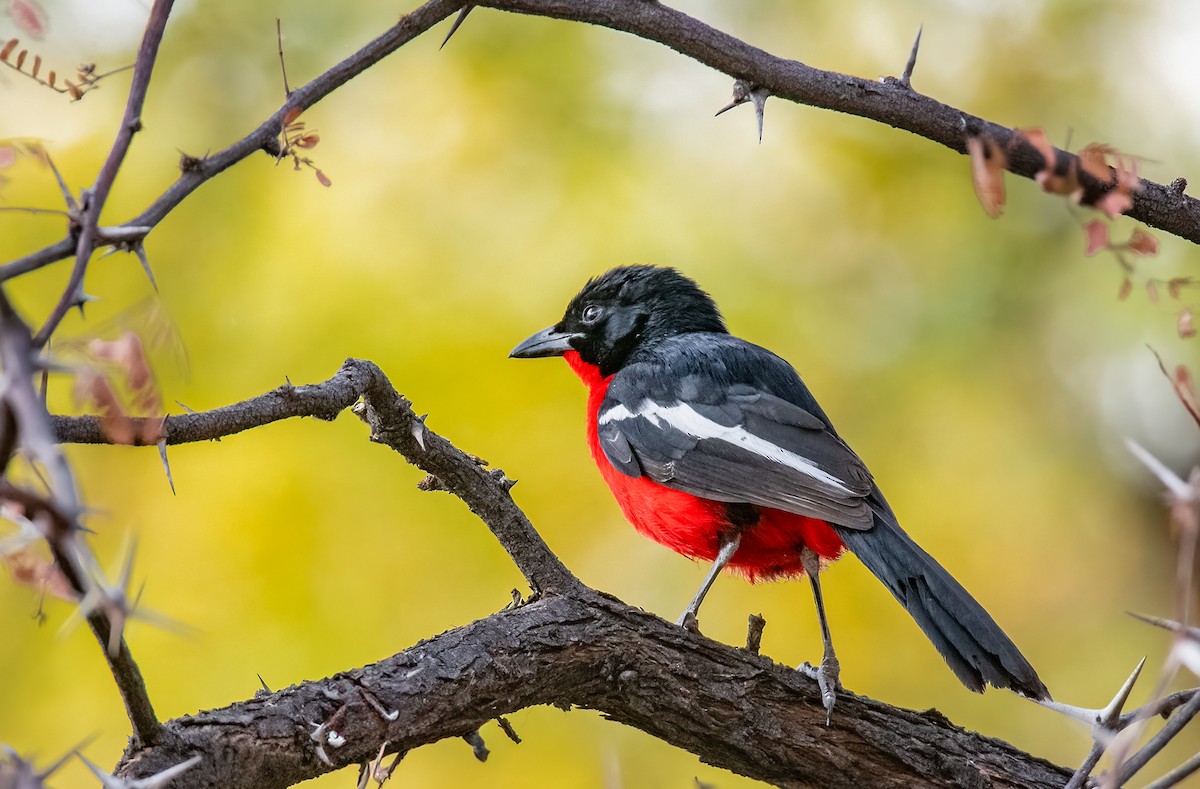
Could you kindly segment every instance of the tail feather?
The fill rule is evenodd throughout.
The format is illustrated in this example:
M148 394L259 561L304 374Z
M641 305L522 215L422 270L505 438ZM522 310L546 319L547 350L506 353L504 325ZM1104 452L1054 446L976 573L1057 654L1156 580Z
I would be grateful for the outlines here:
M1032 699L1050 699L1049 692L1032 667L1009 638L977 601L943 568L899 527L885 502L882 507L875 507L874 527L866 530L836 529L844 543L891 592L918 624L962 683L975 692L982 692L986 685L1009 689Z

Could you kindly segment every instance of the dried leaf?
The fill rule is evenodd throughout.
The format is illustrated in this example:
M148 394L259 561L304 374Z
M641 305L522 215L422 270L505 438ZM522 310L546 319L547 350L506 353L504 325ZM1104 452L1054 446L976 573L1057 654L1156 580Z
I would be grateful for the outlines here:
M74 603L78 598L68 581L59 569L57 565L29 550L23 550L5 555L4 560L15 582L39 590L45 590L54 596Z
M286 112L281 125L285 127L289 126L303 113L303 108L293 107Z
M1148 280L1145 284L1145 288L1148 297L1151 303L1157 303L1159 299L1159 295L1157 286L1153 280Z
M1098 220L1094 220L1085 225L1085 231L1087 240L1086 255L1091 256L1097 252L1108 247L1109 241L1109 232L1108 225Z
M1128 298L1132 290L1133 283L1127 276L1122 283L1118 295L1118 300L1123 301Z
M1142 229L1135 229L1128 244L1128 248L1137 254L1147 256L1152 256L1158 254L1158 243L1156 238Z
M76 381L76 398L82 403L90 404L98 410L100 414L102 432L114 444L132 444L135 433L133 422L125 412L116 393L105 376L90 371L83 371L78 374Z
M1141 189L1140 179L1137 172L1137 159L1130 159L1127 168L1125 159L1119 159L1116 168L1117 174L1116 183L1111 190L1100 198L1096 203L1095 207L1111 218L1121 215L1133 207L1132 193Z
M328 187L332 185L331 181L320 169L315 170L315 174L318 180L323 186Z
M315 133L310 133L300 136L295 142L296 147L304 149L310 149L314 147L319 143L320 137Z
M1196 336L1197 331L1193 322L1193 314L1190 308L1184 308L1180 313L1177 320L1177 331L1179 336L1184 339L1189 339Z
M8 13L18 28L28 35L37 40L43 39L48 27L48 18L44 10L33 0L9 0Z
M1104 183L1111 183L1114 179L1114 173L1108 162L1108 156L1119 156L1119 152L1110 145L1098 143L1091 143L1078 152L1078 156L1081 168L1094 178Z
M0 50L0 61L7 61L11 53L19 44L19 39L15 38L11 38Z
M1133 203L1132 196L1115 188L1102 196L1096 203L1095 207L1111 219L1114 219L1132 208Z
M966 148L971 161L973 185L981 206L990 217L995 218L1001 214L1005 199L1005 189L1003 176L1007 163L1005 155L991 138L972 135L967 137Z
M1190 279L1186 277L1176 277L1168 281L1168 292L1171 298L1176 300L1180 298L1182 288L1189 283Z
M40 55L34 55L34 63L32 67L31 74L35 79L38 77L39 73L42 63L42 59Z
M1077 196L1081 193L1073 161L1065 176L1058 173L1058 157L1056 149L1049 142L1043 130L1036 129L1017 130L1018 135L1026 140L1039 154L1043 160L1043 167L1035 175L1035 180L1045 192L1053 194Z
M28 55L28 49L23 49L17 54L16 66L17 70L21 70L23 67L26 59Z

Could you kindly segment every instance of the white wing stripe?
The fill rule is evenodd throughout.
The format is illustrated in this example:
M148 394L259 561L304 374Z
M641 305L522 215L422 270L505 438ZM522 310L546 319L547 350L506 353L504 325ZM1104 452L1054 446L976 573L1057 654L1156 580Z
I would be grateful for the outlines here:
M737 445L765 459L781 464L826 484L845 494L854 495L844 482L821 469L808 459L774 444L739 427L727 427L703 416L686 403L665 406L652 400L645 400L632 412L624 404L618 404L601 414L598 421L601 426L614 422L633 418L644 417L657 427L664 423L693 437L700 439L716 439Z

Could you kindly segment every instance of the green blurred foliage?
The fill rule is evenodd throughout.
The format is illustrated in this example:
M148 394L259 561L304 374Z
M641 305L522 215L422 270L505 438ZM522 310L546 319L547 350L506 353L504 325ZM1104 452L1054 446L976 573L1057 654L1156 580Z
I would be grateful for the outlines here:
M1121 276L1112 257L1084 258L1083 213L1011 176L1005 217L993 222L977 206L965 158L877 123L770 100L760 146L749 106L714 119L731 81L662 47L598 28L477 9L443 52L444 23L303 115L322 141L310 154L335 185L258 155L206 184L156 228L146 244L160 290L154 294L132 255L97 258L85 285L100 300L63 324L60 341L135 327L150 338L165 401L198 410L228 404L284 383L322 381L349 355L377 361L437 431L522 480L514 494L554 549L586 582L669 618L678 614L704 570L636 536L609 499L583 447L582 391L563 364L507 361L516 341L552 322L585 279L619 262L677 265L714 293L734 331L791 359L877 477L908 528L1005 626L1061 701L1102 706L1142 654L1158 666L1166 638L1125 617L1126 609L1169 615L1172 546L1154 482L1128 459L1122 441L1132 436L1180 468L1196 460L1196 438L1144 344L1175 362L1196 362L1195 345L1175 339L1172 303L1115 299ZM452 497L415 491L420 474L375 445L353 416L331 423L296 421L170 452L177 494L172 496L154 450L72 447L98 554L116 566L127 535L138 535L137 578L146 605L187 624L184 635L135 623L128 634L160 715L168 718L251 696L261 676L273 689L371 661L502 607L522 579L487 531ZM1100 140L1148 157L1142 172L1163 182L1197 169L1193 130L1200 108L1179 77L1197 72L1183 33L1200 23L1196 10L1168 1L820 3L687 2L685 10L775 53L867 77L899 72L918 24L926 27L915 88L995 122L1043 127L1056 143ZM291 84L309 80L395 21L396 8L301 1L180 5L168 29L139 134L104 214L108 224L131 218L173 181L178 154L214 152L250 131L282 101L273 18L282 16ZM1077 764L1090 745L1084 730L1006 693L967 693L883 588L849 557L824 576L846 687L902 706L939 708L953 720L1062 763ZM694 777L726 788L749 783L589 712L534 709L512 715L521 746L486 728L492 759L480 766L461 742L442 742L406 757L398 780L414 786L690 786ZM115 763L129 727L96 645L84 628L59 631L70 608L50 601L46 625L34 624L35 593L0 583L0 740L47 761L96 732L87 754L103 765ZM0 137L41 137L74 190L93 180L121 113L128 75L115 76L74 105L7 70L0 72ZM709 636L741 644L748 612L767 616L764 652L790 665L816 657L820 644L805 584L747 585L732 577L716 585L702 621ZM52 29L37 51L61 64L95 60L101 71L132 61L145 6L132 0L45 3ZM8 261L61 237L62 219L0 212L0 260ZM27 161L4 170L3 206L61 206L50 174ZM71 265L64 261L10 285L26 317L37 325L57 297ZM1194 246L1164 237L1160 257L1140 263L1141 277L1195 273ZM52 380L53 403L71 410L70 380ZM315 783L350 787L348 772ZM58 785L85 781L72 765Z

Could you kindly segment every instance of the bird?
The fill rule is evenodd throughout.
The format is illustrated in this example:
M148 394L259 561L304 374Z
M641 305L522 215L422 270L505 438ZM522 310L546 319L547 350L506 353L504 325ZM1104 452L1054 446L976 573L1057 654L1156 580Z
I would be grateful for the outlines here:
M821 571L847 551L854 554L906 609L957 677L970 691L981 692L990 684L1038 701L1051 696L1032 666L984 608L902 528L867 467L840 436L795 369L778 355L731 334L714 300L697 283L674 268L645 265L618 266L590 280L570 301L561 320L516 345L510 358L563 357L587 388L587 442L593 459L626 518L643 535L689 558L713 563L705 579L677 623L695 628L700 605L719 574L729 568L753 582L807 576L815 602L824 651L819 665L803 664L799 669L817 681L828 723L840 688L840 664L832 643L819 577Z

